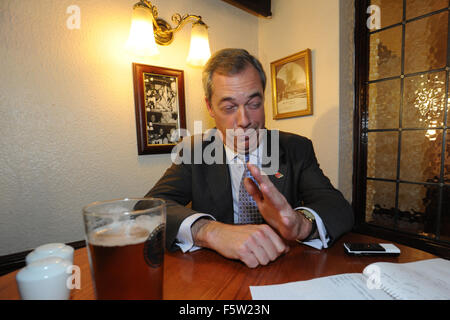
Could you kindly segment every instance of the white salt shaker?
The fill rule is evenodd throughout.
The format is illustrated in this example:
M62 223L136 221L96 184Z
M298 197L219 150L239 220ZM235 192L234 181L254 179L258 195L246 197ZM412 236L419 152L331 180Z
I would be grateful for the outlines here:
M68 268L73 264L69 261L58 257L51 256L30 262L27 266L23 268L17 273L16 278L20 295L23 300L65 300L69 299L70 293L70 288L67 284L67 280L69 276L67 272Z
M27 265L35 261L49 257L59 257L65 260L70 261L73 265L73 259L74 249L70 246L66 245L63 243L48 243L50 244L45 244L35 248L32 252L27 255L26 260Z

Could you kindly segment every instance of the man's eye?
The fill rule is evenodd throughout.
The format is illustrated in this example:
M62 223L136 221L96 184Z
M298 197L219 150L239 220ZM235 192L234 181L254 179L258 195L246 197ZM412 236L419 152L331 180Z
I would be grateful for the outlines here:
M248 104L248 107L252 109L258 109L261 105L261 103L259 102L255 102L257 103L252 103Z
M226 105L228 106L224 106L223 109L223 110L227 112L231 112L235 110L236 106L232 105Z

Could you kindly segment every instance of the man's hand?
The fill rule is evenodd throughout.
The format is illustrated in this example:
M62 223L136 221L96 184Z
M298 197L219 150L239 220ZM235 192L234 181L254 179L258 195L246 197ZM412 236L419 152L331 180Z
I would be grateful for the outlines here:
M306 218L295 212L286 199L275 187L266 175L262 175L258 167L249 163L247 165L252 175L259 184L259 188L252 179L248 178L244 179L244 185L248 193L252 196L256 203L261 214L269 225L276 229L284 239L289 240L303 239L307 237L311 231L312 225Z
M288 252L289 248L274 230L269 226L265 224L257 225L230 225L211 220L200 219L191 227L195 245L212 249L224 256L231 259L237 259L243 261L249 268L254 268L260 265L266 265L277 258L282 254Z

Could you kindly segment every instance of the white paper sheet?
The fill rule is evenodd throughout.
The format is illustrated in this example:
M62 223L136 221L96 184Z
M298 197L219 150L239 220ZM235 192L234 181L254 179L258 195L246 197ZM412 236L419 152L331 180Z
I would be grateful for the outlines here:
M276 285L254 286L249 287L253 300L381 300L404 299L450 299L450 261L442 259L430 259L408 263L375 263L366 267L363 274L351 273L344 274ZM377 277L377 281L372 281Z
M392 297L380 289L368 289L366 284L367 278L361 274L354 273L350 274L342 274L333 276L318 278L306 281L293 282L279 285L255 286L250 286L251 295L254 300L392 300Z

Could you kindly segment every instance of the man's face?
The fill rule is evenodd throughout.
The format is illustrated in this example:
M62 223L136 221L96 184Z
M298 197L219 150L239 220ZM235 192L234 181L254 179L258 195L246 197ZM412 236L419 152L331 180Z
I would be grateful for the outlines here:
M265 125L264 102L264 93L260 77L257 71L254 67L250 65L237 75L225 75L214 73L212 77L212 91L211 102L206 99L206 103L210 116L215 119L216 126L222 135L227 146L235 151L240 153L251 152L257 145L257 137L258 129L263 129Z

